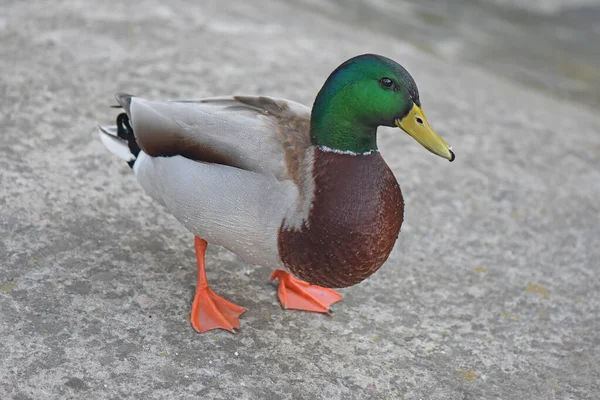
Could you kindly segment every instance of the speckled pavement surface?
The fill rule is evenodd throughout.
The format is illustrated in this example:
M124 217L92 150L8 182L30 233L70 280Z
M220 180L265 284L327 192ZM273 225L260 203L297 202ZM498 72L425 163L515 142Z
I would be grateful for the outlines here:
M78 0L52 2L3 0L0 11L0 399L553 399L597 399L600 395L600 118L591 109L530 91L483 71L429 57L400 39L324 18L305 1L303 7L266 1L230 1L226 13L218 1L141 1L135 6L113 0L94 3ZM345 300L334 306L333 317L281 310L267 268L249 266L224 249L209 246L208 274L215 291L246 308L240 333L214 332L198 336L190 327L187 316L194 291L195 267L192 236L140 191L128 167L106 151L95 134L94 125L114 120L112 93L120 89L152 98L200 97L233 93L277 95L310 104L329 72L348 57L365 52L380 53L402 62L417 80L427 118L456 151L457 161L451 164L430 154L399 130L381 129L379 146L401 185L406 201L406 220L393 254L379 272L359 286L344 290Z

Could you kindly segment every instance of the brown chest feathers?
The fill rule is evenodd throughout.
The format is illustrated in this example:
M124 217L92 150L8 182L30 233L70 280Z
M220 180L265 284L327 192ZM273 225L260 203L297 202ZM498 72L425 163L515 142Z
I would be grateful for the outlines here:
M403 219L404 204L401 192L394 175L378 152L367 155L352 155L314 150L314 200L307 218L298 229L286 227L285 220L279 229L278 248L282 262L296 276L310 283L326 287L338 288L351 286L360 282L375 272L387 259L398 236Z

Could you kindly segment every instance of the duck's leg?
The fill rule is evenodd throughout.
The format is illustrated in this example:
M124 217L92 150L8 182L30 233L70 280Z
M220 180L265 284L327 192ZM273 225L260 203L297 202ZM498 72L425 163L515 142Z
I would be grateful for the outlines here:
M309 284L309 283L294 278L291 274L281 270L277 270L271 275L270 280L279 279L278 296L281 304L283 308L325 313L330 313L329 306L341 300L343 296L337 292L331 289Z
M190 322L196 331L202 333L214 329L223 329L234 332L234 328L239 330L239 316L247 310L230 302L221 297L211 290L208 283L205 270L205 255L207 246L207 242L199 237L195 237L195 246L198 272L196 292L192 307Z

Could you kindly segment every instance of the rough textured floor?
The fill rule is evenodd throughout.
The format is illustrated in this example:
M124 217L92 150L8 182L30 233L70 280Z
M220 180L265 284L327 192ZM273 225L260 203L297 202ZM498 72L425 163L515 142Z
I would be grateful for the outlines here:
M398 38L333 21L306 7L261 1L230 1L226 12L218 1L135 2L66 0L53 2L4 0L0 8L0 399L318 399L597 399L600 392L600 117L590 109L528 90L480 70L431 58ZM95 134L95 124L114 120L112 93L120 89L152 98L197 97L236 93L277 95L309 104L331 70L347 58L363 52L380 53L400 61L415 77L429 121L457 152L453 165L428 153L400 130L381 129L379 146L402 186L406 202L406 220L393 254L379 272L360 285L343 291L345 300L334 306L333 317L281 310L267 269L244 264L233 254L216 246L208 247L209 278L216 292L249 309L236 335L221 331L198 335L190 328L188 317L196 275L192 236L140 191L129 168L106 151Z

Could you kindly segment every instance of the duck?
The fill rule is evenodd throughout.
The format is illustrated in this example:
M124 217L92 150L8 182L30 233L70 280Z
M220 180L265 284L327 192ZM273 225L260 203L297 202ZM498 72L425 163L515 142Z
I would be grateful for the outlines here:
M378 149L377 132L379 126L400 128L432 153L450 161L456 159L453 150L432 128L423 113L416 83L407 70L398 63L381 55L363 54L343 62L326 79L311 108L293 101L274 97L242 95L184 100L153 101L125 93L115 94L120 111L114 125L99 126L100 139L108 150L128 163L144 192L161 205L193 234L197 265L197 284L189 322L199 334L218 328L235 333L240 327L239 317L248 310L223 298L211 289L206 276L205 256L208 243L224 247L239 256L244 262L272 269L271 280L278 280L277 295L283 308L331 314L330 306L343 298L335 289L356 285L377 271L387 259L399 235L404 216L404 203L400 186Z

